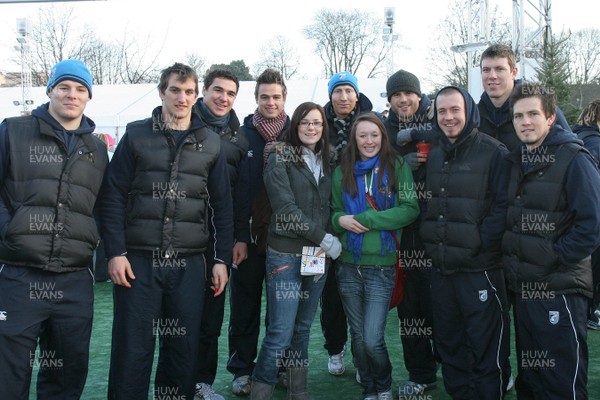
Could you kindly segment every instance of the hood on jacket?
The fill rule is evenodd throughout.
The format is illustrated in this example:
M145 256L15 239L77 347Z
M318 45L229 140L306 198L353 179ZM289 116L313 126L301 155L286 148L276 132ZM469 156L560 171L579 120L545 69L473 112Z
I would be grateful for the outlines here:
M32 111L32 115L44 121L50 125L54 129L60 133L66 131L64 127L49 113L49 102L41 105ZM83 114L81 123L79 128L68 132L72 134L78 134L91 133L95 130L96 126L93 120L84 115Z
M471 132L479 127L480 123L480 115L476 103L469 93L465 89L455 86L446 86L440 90L440 92L448 88L452 88L458 91L463 97L465 105L465 126L457 139L455 143L451 143L448 139L439 125L437 119L437 115L438 111L437 108L439 92L435 99L434 103L435 111L434 115L435 115L433 123L434 124L434 128L440 132L440 141L444 149L445 148L456 146L464 140Z

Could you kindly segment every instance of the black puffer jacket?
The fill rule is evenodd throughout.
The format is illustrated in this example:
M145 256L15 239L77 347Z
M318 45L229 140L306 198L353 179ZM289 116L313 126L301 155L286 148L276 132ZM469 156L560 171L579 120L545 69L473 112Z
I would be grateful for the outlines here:
M68 133L48 112L48 104L35 109L32 116L7 119L0 128L0 137L3 163L0 193L2 200L2 208L10 218L0 229L2 236L0 243L0 263L28 266L56 272L65 272L88 268L91 264L93 252L99 242L99 234L94 218L93 211L108 161L105 145L91 134L95 128L94 122L84 116L80 129Z

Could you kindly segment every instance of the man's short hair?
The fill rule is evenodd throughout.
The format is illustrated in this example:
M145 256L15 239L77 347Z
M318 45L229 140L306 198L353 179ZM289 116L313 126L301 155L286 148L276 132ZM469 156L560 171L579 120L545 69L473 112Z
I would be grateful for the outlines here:
M480 69L482 64L483 59L488 58L494 58L498 57L503 58L507 58L510 69L513 70L516 68L516 56L514 52L510 46L502 44L495 44L490 46L482 53L480 63Z
M208 89L213 83L216 78L219 78L233 81L236 85L236 95L239 90L239 78L232 72L226 69L219 68L215 69L209 71L205 76L203 82L204 89Z
M180 82L184 82L191 78L194 82L196 87L195 90L197 95L199 93L198 84L198 76L195 70L191 67L181 63L176 63L171 66L166 68L161 71L161 74L158 87L159 91L164 94L168 86L169 80L172 74L177 74L176 80Z
M526 81L515 86L509 98L510 111L512 116L514 105L518 100L535 97L540 99L545 117L548 118L556 113L556 98L554 89L546 87L540 83L528 82Z
M259 85L264 84L277 84L281 85L284 98L287 96L287 88L284 82L284 79L282 75L277 69L267 68L257 77L256 82L255 90L254 92L255 100L258 100Z

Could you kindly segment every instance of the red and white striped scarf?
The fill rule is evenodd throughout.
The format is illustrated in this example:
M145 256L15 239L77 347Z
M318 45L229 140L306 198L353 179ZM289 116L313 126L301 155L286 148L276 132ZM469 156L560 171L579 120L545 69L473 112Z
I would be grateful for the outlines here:
M264 165L266 165L269 154L267 148L272 142L276 141L278 136L284 128L287 118L285 111L284 111L276 117L272 119L267 119L260 114L257 109L254 114L252 121L255 127L264 139L266 143L263 155L264 157Z

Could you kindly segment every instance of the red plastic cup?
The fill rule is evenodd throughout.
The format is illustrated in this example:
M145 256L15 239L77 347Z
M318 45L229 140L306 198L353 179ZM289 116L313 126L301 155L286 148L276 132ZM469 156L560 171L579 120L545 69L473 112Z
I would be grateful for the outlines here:
M418 143L416 144L417 148L417 152L425 156L426 157L429 155L430 151L430 145L429 143L421 142L423 143Z

